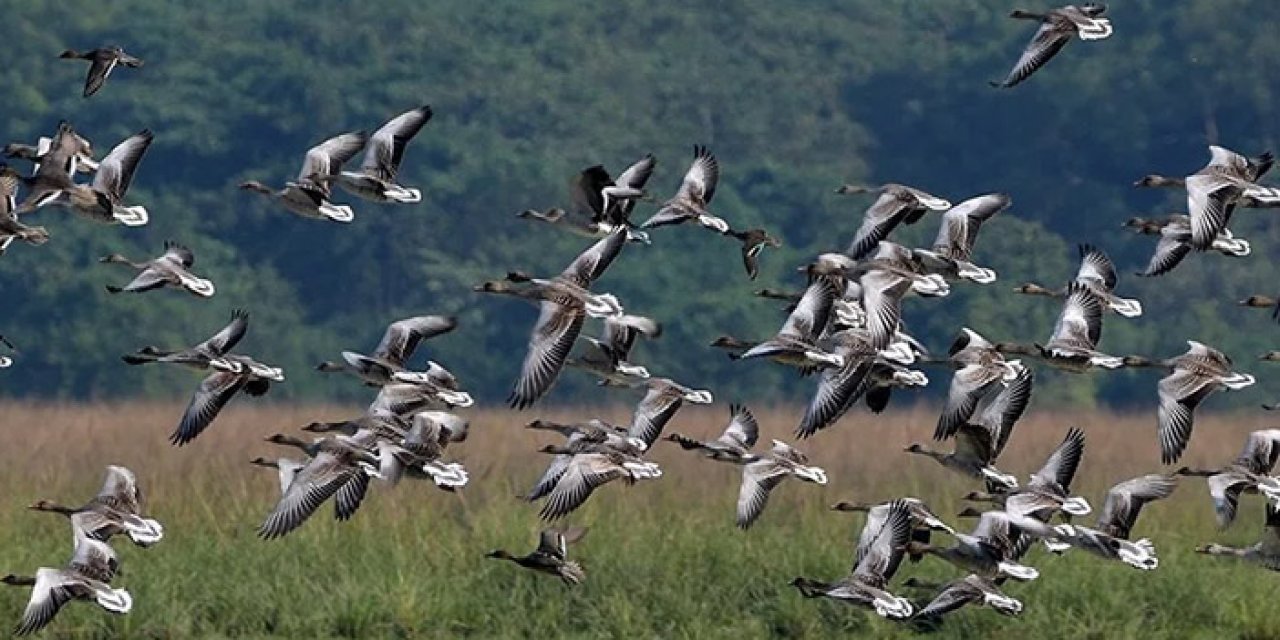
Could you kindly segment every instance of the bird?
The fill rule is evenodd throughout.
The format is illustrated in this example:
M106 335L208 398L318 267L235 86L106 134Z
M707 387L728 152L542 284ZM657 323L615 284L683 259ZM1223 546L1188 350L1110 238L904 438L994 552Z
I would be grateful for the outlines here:
M949 360L956 367L950 382L946 403L942 411L933 438L940 441L951 437L973 414L982 400L1010 383L1025 368L1017 361L1007 361L994 344L968 327L963 327L949 350Z
M652 154L646 154L614 179L602 165L594 165L579 172L569 184L573 205L569 210L553 207L543 212L532 209L523 210L516 216L549 224L580 236L595 238L607 236L621 227L627 230L628 241L651 244L649 233L635 229L629 218L637 200L645 195L644 188L656 167L656 161Z
M1092 245L1083 244L1078 247L1081 262L1074 281L1086 287L1095 295L1102 300L1107 309L1122 316L1131 318L1141 316L1143 310L1139 300L1119 297L1113 293L1118 279L1114 264L1106 254ZM1039 295L1058 298L1066 297L1068 291L1066 287L1054 290L1049 289L1034 283L1027 283L1015 288L1016 292L1031 295Z
M1241 300L1238 305L1253 308L1258 308L1269 309L1273 320L1280 322L1280 299L1270 296L1255 294ZM1267 354L1259 359L1270 360Z
M773 440L773 446L769 456L744 464L742 472L742 479L737 503L736 520L737 527L744 530L750 528L764 511L771 493L782 481L789 477L820 485L827 485L827 475L822 468L808 464L808 457L800 451L781 441Z
M1052 528L1060 540L1074 547L1106 559L1118 560L1140 570L1154 570L1159 564L1154 544L1144 538L1133 542L1127 539L1143 506L1150 501L1168 497L1176 486L1174 477L1153 474L1124 481L1113 486L1109 492L1096 529L1073 524L1060 524Z
M695 404L711 404L715 398L709 390L693 389L668 378L650 378L646 384L646 392L635 408L628 434L642 441L646 448L650 447L658 440L666 426L686 401Z
M48 159L62 162L63 170L69 175L82 174L92 174L98 170L99 162L95 160L92 144L88 139L71 130L69 137L62 141L65 146L59 153L49 154L53 149L54 138L43 136L38 138L36 144L12 143L5 145L2 151L5 157L30 161L35 165L35 170L38 171L39 165ZM64 121L62 126L70 126Z
M927 211L944 211L952 208L951 202L910 186L892 183L872 187L853 185L843 185L835 191L839 194L879 193L878 197L864 214L863 221L845 253L850 259L859 260L871 254L880 242L886 239L892 231L902 224L913 224L921 219Z
M114 553L106 543L86 537L79 537L73 555L66 566L60 569L45 567L38 568L34 576L5 575L0 581L11 586L28 586L33 588L23 616L12 633L20 636L34 633L46 627L65 605L74 600L91 601L112 614L126 614L132 609L133 599L127 590L109 586L117 571L118 561Z
M1232 371L1233 361L1220 351L1197 341L1188 340L1188 352L1172 358L1155 361L1133 355L1125 358L1125 366L1162 368L1170 372L1158 382L1158 435L1162 462L1168 464L1177 462L1191 439L1195 408L1216 390L1239 390L1255 384L1255 376Z
M676 194L662 205L657 212L641 225L642 229L686 223L692 221L723 235L731 228L724 219L712 214L708 208L717 188L719 177L719 166L716 158L709 149L703 146L694 146L694 159L686 173Z
M217 293L213 281L194 275L189 269L196 263L194 253L185 246L173 241L165 241L165 254L154 259L141 263L136 263L117 253L110 254L99 259L100 263L126 265L139 273L124 287L106 285L107 291L114 294L123 292L140 293L166 287L182 289L198 297L208 298Z
M653 319L636 315L622 315L603 318L603 332L599 338L581 336L564 364L586 371L599 378L599 385L628 387L641 384L651 376L647 368L630 362L630 353L638 338L642 336L651 339L659 338L662 332L662 325Z
M910 509L905 502L896 501L883 511L869 513L857 546L853 568L849 575L836 582L824 582L802 577L795 578L790 583L806 598L825 597L855 605L871 608L882 617L901 620L911 617L913 607L910 601L887 591L887 586L899 567L912 533Z
M281 204L286 210L305 218L347 223L355 219L351 206L335 204L330 201L332 183L340 173L342 165L353 158L365 145L368 136L363 130L336 135L307 150L302 167L296 179L286 183L282 189L274 190L257 181L241 182L239 188L264 195Z
M1138 234L1159 236L1156 248L1145 270L1135 273L1140 277L1153 277L1168 273L1180 264L1193 250L1191 243L1191 218L1184 214L1174 214L1162 219L1130 218L1124 226L1132 229ZM1251 254L1251 246L1247 240L1233 236L1231 231L1223 227L1212 241L1210 249L1231 257L1244 257ZM1274 304L1265 305L1271 308Z
M1034 581L1040 574L1035 568L1016 562L1014 550L1015 538L1025 536L1036 538L1052 538L1055 534L1049 526L1033 519L1004 511L988 511L981 514L978 523L971 533L954 532L955 545L943 547L917 541L909 542L905 548L908 553L934 555L964 570L989 579L1010 578L1020 581Z
M149 214L144 206L124 204L124 197L131 184L138 165L154 139L154 134L147 128L127 138L112 149L101 161L90 185L76 184L68 170L70 161L61 159L73 157L78 147L71 128L60 128L49 153L34 177L22 179L31 188L28 197L13 213L25 214L50 204L67 206L75 213L93 221L112 224L117 223L132 227L145 226L149 221Z
M143 498L134 473L128 469L117 465L108 465L104 482L97 495L78 508L67 507L48 500L37 500L29 508L33 510L60 514L70 518L75 528L92 539L107 542L115 535L127 535L137 546L146 547L152 546L163 538L164 528L157 520L142 516Z
M1051 337L1044 345L1027 345L1003 342L996 345L997 350L1006 354L1016 354L1038 358L1053 367L1070 372L1084 372L1097 367L1114 369L1126 366L1128 360L1098 351L1097 344L1101 338L1102 314L1105 303L1089 286L1074 280L1066 287L1066 296Z
M374 202L416 203L421 201L422 195L419 189L401 186L396 181L407 145L433 116L432 108L427 104L396 116L381 126L368 139L359 171L334 171L332 178L339 186L352 195Z
M993 87L1010 88L1024 81L1042 67L1060 51L1075 36L1084 41L1102 40L1111 36L1114 31L1109 19L1101 17L1106 12L1106 4L1087 3L1079 6L1067 5L1041 14L1018 10L1011 12L1010 17L1016 19L1040 21L1040 26L1016 63L1004 80L989 82Z
M350 350L341 352L343 362L325 361L315 368L323 372L345 372L353 375L370 386L380 387L393 382L416 383L428 383L433 381L428 373L408 372L405 366L421 342L453 331L457 326L457 319L453 316L425 315L398 320L388 325L381 340L370 357Z
M813 367L841 367L844 361L842 357L825 351L817 346L817 340L830 321L834 301L841 291L838 281L828 277L814 277L805 292L775 336L755 344L740 354L737 359L767 358L781 364L800 368Z
M1214 242L1228 225L1236 206L1262 207L1280 205L1280 189L1262 186L1255 183L1270 167L1273 159L1268 152L1254 161L1224 147L1213 145L1209 147L1211 158L1207 165L1186 178L1172 178L1155 174L1146 176L1136 182L1134 186L1151 187L1183 187L1187 194L1187 209L1191 226L1191 246L1198 251L1210 250Z
M759 273L758 256L765 247L777 248L781 246L781 240L772 236L764 229L756 228L743 231L738 231L730 228L723 233L738 240L743 244L741 250L744 267L749 279L754 281Z
M230 322L215 334L206 340L189 348L177 350L165 350L155 346L146 346L133 353L121 357L124 362L131 365L138 365L150 363L168 363L181 365L201 372L212 368L223 371L239 372L241 366L224 357L241 341L248 329L250 313L242 309L232 310Z
M377 476L377 458L345 436L318 439L309 443L288 435L275 434L265 439L269 442L297 448L310 456L310 460L299 470L271 512L258 529L258 536L268 540L284 536L303 524L323 503L336 494L358 474Z
M637 456L606 447L599 447L578 451L561 447L546 447L544 452L570 456L539 513L541 518L549 521L561 518L576 510L601 486L614 480L625 479L629 482L660 477L662 473L656 464L645 461Z
M757 461L762 457L751 452L757 441L759 429L758 423L753 413L743 405L734 404L729 406L730 420L719 437L714 440L704 442L696 440L678 433L668 434L664 439L675 443L685 450L698 451L709 459L739 465L744 465Z
M489 281L475 287L474 291L511 295L535 302L539 307L539 317L534 326L520 374L508 399L510 406L519 409L528 408L538 401L554 384L580 333L586 316L606 317L622 315L623 309L617 299L610 294L594 294L589 289L592 283L599 278L618 256L626 242L626 229L619 229L586 249L560 274L550 279L538 279L519 274L508 274L507 280Z
M62 59L78 59L90 61L91 65L86 78L83 93L83 97L87 98L97 93L102 87L113 70L120 65L131 68L138 68L143 66L143 60L128 54L120 46L106 46L82 52L71 50L64 50L58 57Z
M1244 492L1261 493L1280 508L1280 480L1270 475L1280 454L1280 429L1265 429L1250 432L1240 453L1233 461L1223 467L1215 469L1194 469L1183 466L1174 473L1179 476L1197 476L1206 478L1219 529L1226 529L1235 519L1240 495Z
M44 227L26 225L20 222L15 213L17 209L16 196L21 179L11 168L0 162L0 254L1 256L13 241L19 240L33 246L38 246L48 242L50 235Z
M929 380L922 372L907 368L902 362L911 362L914 357L910 352L903 353L904 342L896 342L881 350L874 349L871 334L867 329L848 328L830 335L826 340L833 345L832 353L842 358L844 362L840 367L828 367L821 370L817 388L795 432L798 438L807 438L835 423L861 398L865 398L869 407L877 413L886 406L893 386L926 386Z
M264 395L269 391L271 382L284 382L284 374L282 369L263 364L244 355L229 354L222 356L222 360L231 363L232 370L216 369L203 379L184 412L178 426L170 437L170 442L177 447L188 444L208 428L220 412L233 397L242 391L250 396L257 397Z
M552 528L544 529L540 534L538 547L532 552L523 556L514 556L501 548L487 553L485 557L508 560L524 568L558 577L566 584L573 585L580 584L586 577L584 570L577 562L567 560L567 546L580 540L587 533L587 528L573 527L562 530Z
M878 504L858 503L847 501L841 501L831 505L830 510L840 512L858 512L867 513L867 522L882 521L896 502L904 503L908 509L911 526L910 540L929 543L933 532L942 532L952 535L955 531L939 518L922 500L911 497L904 497L891 502L885 502ZM863 526L859 544L870 544L871 540L876 534L876 530ZM922 555L907 555L910 561L919 562Z
M1272 571L1280 571L1280 509L1268 504L1265 511L1265 520L1263 533L1260 541L1247 547L1232 547L1214 543L1195 547L1195 552L1207 555L1235 557L1247 562L1258 565Z
M953 206L943 214L937 235L930 250L917 249L912 251L918 258L923 259L930 270L955 279L965 279L982 284L994 282L998 276L994 270L976 265L972 261L972 253L979 230L984 223L1010 206L1012 201L1007 194L993 193L973 197Z
M912 619L935 619L968 605L988 606L998 613L1008 616L1018 616L1024 608L1022 602L1003 593L994 581L977 574L970 573L963 578L958 579L941 586L929 602L921 609L916 612ZM912 587L919 585L912 578L904 582L904 586Z

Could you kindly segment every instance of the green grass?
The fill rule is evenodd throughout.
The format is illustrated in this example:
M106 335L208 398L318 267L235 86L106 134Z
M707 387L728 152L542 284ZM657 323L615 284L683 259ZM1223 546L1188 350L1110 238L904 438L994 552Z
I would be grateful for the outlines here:
M761 520L747 533L732 528L737 471L661 445L653 453L666 472L657 482L607 486L567 522L590 527L589 535L569 551L587 569L587 581L575 588L482 555L495 547L522 554L533 547L539 527L535 508L512 498L535 480L544 457L530 452L549 437L518 429L529 416L497 412L475 414L472 438L455 451L472 471L472 485L455 496L409 481L391 491L377 486L353 522L335 523L328 507L304 527L281 540L261 542L254 530L273 502L276 485L273 474L246 464L250 456L274 453L261 437L317 418L342 416L332 408L235 407L189 448L172 449L163 440L181 407L144 405L101 407L5 407L0 414L10 436L0 460L4 495L0 499L0 572L24 573L66 561L71 535L64 519L24 509L39 497L77 504L96 491L104 464L121 463L137 471L148 495L149 511L166 525L166 538L150 550L115 541L125 571L116 583L134 594L134 612L117 618L83 602L67 607L45 633L50 637L578 637L745 638L768 637L915 637L922 632L840 603L804 599L787 583L796 575L832 580L847 572L861 516L826 511L838 499L877 500L908 494L923 497L948 518L968 484L900 448L932 431L929 411L910 411L877 421L861 414L801 445L832 477L827 488L790 481L779 488ZM1192 553L1193 546L1210 540L1250 543L1262 529L1258 497L1246 497L1237 527L1218 535L1202 481L1185 481L1173 498L1144 512L1136 533L1156 541L1161 567L1147 574L1076 551L1055 558L1035 549L1027 561L1042 571L1041 579L1007 589L1027 606L1019 620L972 608L950 615L935 636L967 638L1266 638L1280 636L1280 623L1273 611L1279 577L1255 567ZM1111 482L1157 469L1129 458L1155 459L1151 418L1097 414L1080 417L1090 439L1077 488L1099 509L1104 488ZM1024 476L1057 441L1068 425L1042 413L1018 428L1003 466ZM1253 421L1204 416L1186 463L1211 464L1232 454ZM910 576L938 582L960 576L950 566L930 557L918 565L904 564L894 584ZM721 413L688 411L673 425L684 433L706 435L719 428ZM0 626L16 622L26 601L25 589L0 588ZM765 440L788 431L793 412L761 412Z

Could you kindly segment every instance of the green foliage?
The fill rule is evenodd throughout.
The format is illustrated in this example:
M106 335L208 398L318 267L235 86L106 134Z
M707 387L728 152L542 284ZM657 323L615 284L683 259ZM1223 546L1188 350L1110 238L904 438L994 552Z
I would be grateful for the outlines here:
M144 344L184 345L207 335L237 305L256 316L244 349L291 372L285 393L311 397L357 392L304 371L339 349L370 349L386 322L410 313L455 313L464 325L428 348L484 399L501 398L513 380L533 315L526 307L473 295L470 285L513 268L554 274L586 243L514 217L520 209L567 204L566 180L583 166L601 162L615 172L647 151L660 159L651 190L660 200L675 191L694 142L712 146L724 169L715 208L737 226L764 226L784 238L784 249L764 254L761 280L746 282L734 243L691 229L658 230L653 247L632 247L600 285L621 295L628 309L664 321L668 334L640 357L653 371L717 389L794 402L807 385L768 365L734 364L703 346L721 332L756 338L775 330L780 317L748 293L759 286L799 287L794 268L816 252L844 248L868 201L831 195L841 181L910 183L957 201L981 192L1008 191L1015 206L983 232L976 258L998 270L1002 281L983 290L959 285L949 301L910 301L906 320L937 350L964 324L993 337L1043 340L1057 311L1044 300L1019 300L1008 287L1032 279L1054 286L1071 276L1074 243L1090 241L1110 251L1122 268L1121 292L1143 299L1148 314L1134 322L1108 317L1104 350L1169 355L1189 336L1214 344L1243 360L1267 348L1250 334L1271 329L1264 315L1233 308L1235 298L1273 288L1280 237L1268 214L1242 210L1231 226L1254 243L1253 257L1192 256L1176 273L1144 283L1128 275L1144 264L1154 242L1126 237L1118 225L1133 213L1158 214L1183 208L1180 194L1137 191L1127 185L1146 172L1185 174L1202 165L1210 141L1251 153L1277 145L1278 17L1263 0L1164 2L1140 0L1111 7L1116 36L1098 43L1074 43L1026 84L1009 91L991 90L985 81L1002 75L1030 36L1032 24L1005 19L1006 4L971 0L944 3L818 2L794 11L760 0L726 6L628 2L426 3L398 0L371 4L230 2L182 6L150 0L20 4L7 8L0 30L10 63L0 70L0 129L9 139L31 141L67 118L104 150L144 126L157 133L130 197L152 210L153 225L140 230L98 227L51 210L30 219L51 229L54 240L40 250L18 245L0 261L0 329L23 347L23 376L6 375L5 393L65 397L170 394L191 383L158 371L121 371L115 356ZM437 115L410 147L402 178L425 191L422 205L394 208L355 201L357 220L347 227L297 219L234 186L246 178L278 185L295 174L306 147L341 130L373 129L391 115L430 102ZM100 286L122 276L91 261L107 251L153 256L171 236L192 246L220 292L208 302L169 292L109 299ZM81 99L84 64L55 59L59 50L118 42L147 61L145 68L118 70L100 95ZM1072 402L1150 403L1150 380L1124 374L1063 379L1047 397ZM589 383L569 377L552 400L587 398ZM902 238L927 243L937 224L932 215Z

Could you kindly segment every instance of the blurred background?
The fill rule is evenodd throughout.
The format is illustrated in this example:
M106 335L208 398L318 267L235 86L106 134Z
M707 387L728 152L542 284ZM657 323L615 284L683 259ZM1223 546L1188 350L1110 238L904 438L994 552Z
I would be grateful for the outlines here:
M20 362L0 376L0 395L83 400L186 397L198 378L157 368L127 368L118 356L146 344L186 346L216 331L238 306L254 314L242 351L286 368L290 379L271 394L277 398L343 400L364 392L350 381L308 371L343 349L371 351L388 321L423 313L457 314L462 326L424 347L482 400L500 401L516 376L536 310L521 302L472 294L471 285L514 269L557 274L588 242L515 216L521 209L569 205L567 182L580 169L599 162L616 173L647 152L659 159L650 190L661 201L675 192L696 143L710 145L723 169L713 209L738 228L764 227L783 239L783 249L764 253L759 280L746 280L735 243L694 228L657 229L652 246L631 246L596 287L619 295L629 311L662 320L666 335L641 346L634 359L655 372L726 397L778 403L804 403L812 383L762 362L734 363L706 344L722 332L749 338L772 334L782 319L776 304L750 295L760 287L800 288L796 267L817 252L844 249L872 198L836 196L841 183L902 182L957 202L983 192L1006 191L1014 205L983 229L974 260L1000 273L994 286L957 285L947 300L910 300L905 313L910 330L939 352L965 324L996 340L1044 341L1059 308L1052 300L1014 295L1011 288L1031 279L1055 287L1074 275L1077 243L1092 242L1111 254L1121 269L1120 295L1141 298L1147 313L1134 321L1108 315L1101 349L1115 354L1173 355L1191 337L1222 348L1249 371L1257 354L1280 345L1268 314L1235 306L1248 293L1280 293L1280 226L1266 210L1239 211L1230 228L1253 243L1248 259L1194 255L1170 275L1145 281L1130 274L1144 267L1155 243L1120 228L1129 216L1177 213L1186 207L1182 191L1135 189L1131 183L1147 173L1187 175L1206 163L1210 143L1251 155L1276 147L1280 82L1280 14L1265 0L1131 0L1110 8L1116 36L1101 42L1075 42L1021 87L996 91L986 81L1002 78L1034 31L1034 24L1008 19L1009 2L817 1L787 9L763 0L693 3L577 2L210 2L188 7L158 0L29 2L8 5L0 29L7 64L0 68L0 132L7 141L32 142L68 119L104 153L123 137L147 127L157 135L136 176L128 202L148 207L152 224L138 229L93 225L51 208L25 219L54 234L43 248L15 245L0 261L0 331L21 347ZM343 130L368 129L423 103L436 115L408 148L400 182L424 189L421 205L392 207L339 198L357 209L350 226L302 220L235 186L248 178L278 185L295 176L306 148ZM109 297L102 285L127 281L127 273L95 262L109 251L140 258L158 255L166 238L188 244L197 254L196 272L217 282L218 295L205 301L174 291ZM1155 394L1150 372L1041 377L1040 405L1150 407ZM118 71L97 97L80 98L86 63L57 60L59 51L118 43L147 62L143 69ZM601 401L587 377L567 372L546 402ZM1272 401L1266 384L1214 400L1220 407ZM934 214L894 238L927 246L937 230ZM633 217L642 222L656 206L648 202Z

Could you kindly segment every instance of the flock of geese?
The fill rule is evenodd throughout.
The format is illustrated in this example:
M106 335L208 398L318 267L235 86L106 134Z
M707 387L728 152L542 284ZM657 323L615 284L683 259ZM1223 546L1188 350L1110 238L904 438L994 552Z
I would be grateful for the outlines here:
M913 444L906 448L982 486L964 497L974 505L958 515L977 520L970 530L946 522L915 497L875 503L840 502L832 510L865 513L851 573L832 581L798 577L792 583L801 595L861 605L891 619L933 619L971 603L1016 616L1024 604L1003 590L1008 582L1034 581L1040 572L1025 561L1037 541L1055 555L1074 549L1145 571L1159 566L1155 544L1132 535L1142 508L1173 493L1179 476L1204 477L1220 526L1234 521L1243 494L1259 494L1267 503L1263 539L1249 548L1204 545L1199 552L1237 557L1280 571L1280 479L1271 475L1280 454L1280 429L1252 432L1240 456L1217 469L1181 469L1120 480L1105 495L1095 525L1078 524L1094 507L1070 488L1085 451L1085 432L1072 427L1025 482L996 465L1034 393L1033 363L1079 374L1132 367L1161 368L1155 401L1161 463L1176 464L1192 437L1195 410L1210 394L1255 383L1218 350L1191 340L1187 353L1164 359L1113 355L1100 347L1105 316L1140 317L1142 303L1122 296L1116 267L1096 246L1081 246L1078 272L1058 286L1024 283L1016 292L1055 299L1062 311L1043 343L990 340L964 326L944 357L933 357L901 322L907 300L946 298L952 286L989 285L999 274L974 261L979 231L1012 204L1004 193L981 194L958 203L903 184L841 186L837 193L875 195L846 250L819 254L802 268L805 286L797 290L763 289L757 295L787 304L777 333L749 338L722 336L711 343L737 361L768 360L812 378L815 390L795 428L796 439L816 438L860 402L879 414L897 393L927 385L930 378L915 366L942 365L951 370L948 393L933 435L947 450ZM626 311L618 296L592 289L629 246L655 243L666 226L696 229L736 240L748 278L757 278L762 250L781 244L764 229L740 229L711 209L721 170L713 151L697 145L677 190L642 223L632 223L633 210L647 201L657 159L647 154L614 178L601 164L584 169L570 184L570 205L517 215L593 241L559 273L539 276L513 270L474 289L530 302L539 309L509 402L517 410L534 406L549 392L566 366L596 377L602 387L643 391L629 423L532 421L526 426L560 436L538 450L548 456L546 469L524 496L548 523L570 516L606 483L658 480L663 470L646 455L661 442L741 470L735 524L745 530L760 520L772 493L788 478L823 486L829 477L792 444L775 439L767 450L757 449L760 425L748 407L732 404L722 433L706 438L665 429L684 403L712 404L713 393L658 376L631 358L636 341L660 338L660 322ZM251 462L276 471L280 497L258 529L264 540L287 536L332 499L337 521L354 517L374 479L389 487L408 477L454 492L469 484L468 470L448 457L449 446L466 441L469 422L456 412L474 401L443 363L410 364L423 342L451 333L458 324L452 316L424 315L391 322L371 353L345 351L316 369L344 375L377 392L366 411L345 421L307 424L310 439L277 432L265 441L296 451ZM0 167L0 252L16 241L38 246L51 240L48 230L19 221L51 205L96 222L145 226L150 214L125 196L153 136L147 129L127 138L97 161L90 141L64 121L51 136L5 147L7 157L35 164L30 174ZM132 471L112 465L100 493L77 509L42 500L30 508L67 516L74 532L73 558L62 568L38 568L34 577L5 576L3 583L31 588L30 602L16 630L21 635L41 629L70 600L89 600L116 614L131 610L130 593L111 586L120 564L108 540L122 534L143 548L162 540L163 526L143 514L143 499ZM334 201L334 185L362 200L401 206L422 201L422 191L397 181L407 145L432 117L430 106L399 113L374 132L341 132L306 151L299 176L275 189L255 181L239 185L304 218L350 223L354 208ZM1195 252L1248 256L1251 246L1226 229L1234 209L1280 206L1280 190L1257 183L1273 163L1269 153L1252 159L1214 145L1208 165L1183 178L1148 175L1138 185L1185 189L1188 211L1161 219L1131 218L1125 226L1159 239L1143 277L1165 275ZM129 365L180 365L204 376L169 439L176 447L190 443L213 424L222 408L240 393L259 397L286 379L283 370L236 350L249 328L250 313L237 309L226 326L194 346L143 346L122 358ZM1103 5L1087 4L1036 14L1016 10L1012 15L1041 25L1001 88L1025 81L1073 38L1098 41L1113 33ZM100 261L132 268L133 280L105 287L112 294L174 287L204 299L215 295L215 284L195 274L193 251L171 241L159 257L141 263L113 253ZM486 555L577 584L587 576L566 550L587 532L578 526L543 530L536 550L523 556L496 549ZM936 590L926 599L898 596L889 585L905 557L918 562L927 555L955 565L961 577L943 585L904 581L901 588ZM91 61L83 95L94 95L117 66L139 67L143 62L115 46L61 56ZM899 226L919 223L933 212L941 218L936 239L929 248L908 248L889 239ZM13 365L18 350L1 336L0 368ZM1280 311L1274 298L1254 296L1243 304ZM364 150L358 171L342 168ZM589 319L598 321L598 333L583 334Z

